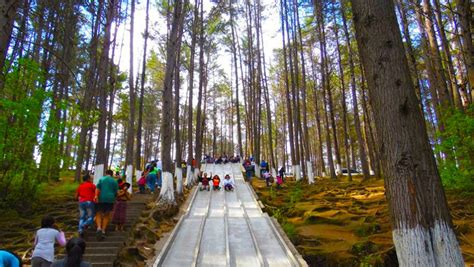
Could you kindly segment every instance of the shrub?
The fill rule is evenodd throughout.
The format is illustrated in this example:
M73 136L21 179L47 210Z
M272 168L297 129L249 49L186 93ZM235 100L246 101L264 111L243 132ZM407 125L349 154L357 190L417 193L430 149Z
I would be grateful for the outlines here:
M447 155L445 159L439 162L439 167L440 173L443 183L447 188L474 191L474 167L474 104L471 104L464 112L459 110L451 110L445 120L444 129L443 133L437 132L442 142L436 146L436 152L443 152Z

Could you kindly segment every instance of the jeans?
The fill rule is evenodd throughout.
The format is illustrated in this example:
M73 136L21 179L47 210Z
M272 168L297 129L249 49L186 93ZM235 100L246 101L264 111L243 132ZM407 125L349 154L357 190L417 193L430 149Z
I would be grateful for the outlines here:
M94 211L94 203L91 201L86 201L84 202L80 202L79 205L80 216L79 225L79 232L82 233L84 229L84 226L89 226L90 224L91 226L94 221L95 212Z
M246 173L247 181L251 181L252 179L252 171L246 171Z
M157 176L157 186L161 188L162 186L162 177L163 173L161 171Z
M147 185L150 189L152 193L155 191L155 187L157 179L157 175L153 173L151 173L147 175L146 179L146 183Z

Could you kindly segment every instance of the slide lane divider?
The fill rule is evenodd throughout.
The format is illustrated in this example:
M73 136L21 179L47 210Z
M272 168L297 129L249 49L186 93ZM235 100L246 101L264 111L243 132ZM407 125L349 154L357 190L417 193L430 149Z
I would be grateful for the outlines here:
M198 262L199 258L201 244L202 242L202 238L206 222L209 215L210 206L212 201L213 190L209 191L209 195L206 213L204 215L201 222L199 232L196 246L194 252L193 262L192 266L198 266ZM200 191L203 192L205 191Z
M240 205L243 211L243 216L246 222L246 224L252 239L256 253L260 263L260 266L268 266L265 262L264 260L258 244L257 239L254 232L253 231L247 211L244 206L239 194L237 188L236 189L234 192L237 193L238 198L240 203Z
M229 238L228 215L229 217L228 209L227 198L227 194L225 194L224 201L224 227L225 233L226 257L226 266L230 266L230 251Z

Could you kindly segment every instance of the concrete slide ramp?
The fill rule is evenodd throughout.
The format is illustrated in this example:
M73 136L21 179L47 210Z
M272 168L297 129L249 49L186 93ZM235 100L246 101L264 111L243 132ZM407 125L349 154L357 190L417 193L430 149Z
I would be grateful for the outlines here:
M203 170L210 175L218 174L221 179L228 173L234 180L237 188L232 192L218 191L202 191L196 190L188 210L179 221L169 239L154 262L153 266L181 267L192 266L243 266L247 267L256 266L306 266L305 262L299 257L293 254L268 215L262 212L252 191L247 183L243 180L240 164L223 164L217 165L209 164L203 166Z

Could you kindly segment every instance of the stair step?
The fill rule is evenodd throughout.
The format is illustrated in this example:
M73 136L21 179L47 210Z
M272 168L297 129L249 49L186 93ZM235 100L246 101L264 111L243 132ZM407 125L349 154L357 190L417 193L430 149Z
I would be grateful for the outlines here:
M99 254L106 253L104 254L111 253L117 253L122 243L121 243L117 245L119 246L113 246L107 247L101 246L93 247L89 247L89 245L87 245L86 251L86 255L90 253L90 254L94 254L95 253Z
M129 234L126 232L118 232L114 230L109 230L111 231L106 232L106 237L124 236L126 236ZM86 232L85 233L85 239L92 238L96 238L96 232L94 231L88 231Z
M95 254L88 254L86 253L83 257L84 260L87 261L94 263L113 263L117 256L117 253L113 253Z
M112 267L115 265L112 263L91 263L93 267Z
M86 250L88 251L98 247L120 247L125 243L122 241L107 241L109 240L99 241L94 240L92 241L87 241L86 244Z

